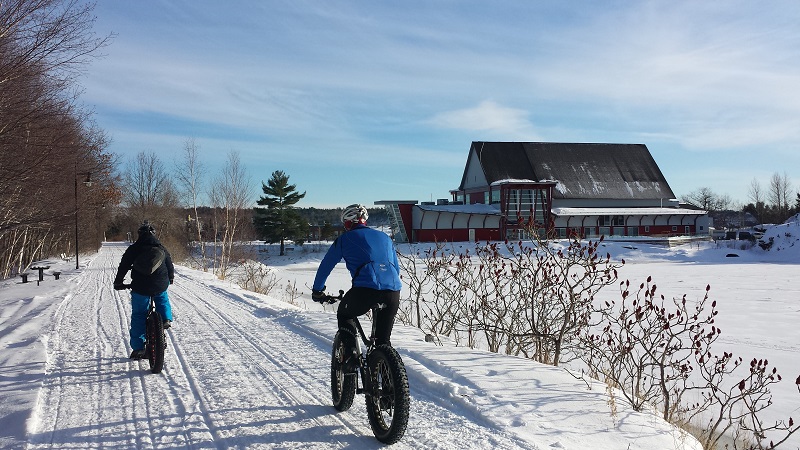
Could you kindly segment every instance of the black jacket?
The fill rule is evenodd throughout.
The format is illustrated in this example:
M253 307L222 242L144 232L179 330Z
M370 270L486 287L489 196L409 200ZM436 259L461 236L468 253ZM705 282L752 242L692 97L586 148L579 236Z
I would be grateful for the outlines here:
M145 295L155 295L165 291L172 282L174 278L174 266L170 255L166 248L163 246L153 234L147 233L140 236L139 239L127 248L122 257L114 283L114 285L122 284L128 271L131 271L131 288L134 292ZM158 246L164 251L165 255L164 263L153 273L149 275L142 274L135 270L131 270L134 262L139 255L150 246Z

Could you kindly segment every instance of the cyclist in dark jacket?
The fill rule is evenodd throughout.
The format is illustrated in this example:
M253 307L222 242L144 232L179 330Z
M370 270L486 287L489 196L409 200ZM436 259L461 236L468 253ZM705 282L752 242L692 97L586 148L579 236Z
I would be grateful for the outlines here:
M387 234L366 226L368 215L366 208L362 205L354 204L345 208L342 215L342 221L346 231L332 244L319 266L312 289L312 299L324 298L325 282L333 269L343 258L352 278L352 287L344 296L338 308L337 317L339 328L342 332L343 342L347 349L345 354L350 355L355 349L356 330L353 318L368 313L373 305L382 303L386 306L379 310L374 318L376 325L376 344L389 344L394 321L399 305L401 286L398 258L393 242Z
M144 345L145 341L146 318L149 307L150 297L154 298L156 309L164 320L164 328L170 328L173 319L171 307L167 292L168 287L174 282L174 267L169 253L156 237L154 228L146 220L138 230L138 239L126 249L122 257L114 283L114 289L119 290L126 289L123 283L127 272L131 270L131 313L130 344L133 350L130 359L141 359L145 357ZM162 251L150 252L154 247ZM146 264L146 269L142 268Z

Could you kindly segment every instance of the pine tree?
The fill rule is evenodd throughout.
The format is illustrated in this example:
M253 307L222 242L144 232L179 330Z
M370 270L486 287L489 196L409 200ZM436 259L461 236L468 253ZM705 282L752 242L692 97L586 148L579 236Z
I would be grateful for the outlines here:
M262 183L263 196L256 203L264 208L255 208L254 219L255 228L264 239L266 243L273 243L280 242L280 256L285 255L285 240L292 240L299 245L303 244L308 232L308 224L296 211L294 205L306 196L306 192L298 193L294 184L289 184L289 176L282 171L275 170L266 184Z
M336 236L337 230L333 227L329 221L325 221L323 227L321 228L320 239L324 240L328 240Z

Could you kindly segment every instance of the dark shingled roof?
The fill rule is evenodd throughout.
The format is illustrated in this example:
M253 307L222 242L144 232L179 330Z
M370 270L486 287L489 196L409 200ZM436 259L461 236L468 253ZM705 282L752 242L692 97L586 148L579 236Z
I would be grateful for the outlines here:
M519 142L490 142L474 141L471 148L476 153L488 183L509 179L518 179L538 181L549 180L558 181L553 198L596 199L639 199L674 198L674 194L646 146L642 144L563 143ZM465 185L463 178L459 190Z

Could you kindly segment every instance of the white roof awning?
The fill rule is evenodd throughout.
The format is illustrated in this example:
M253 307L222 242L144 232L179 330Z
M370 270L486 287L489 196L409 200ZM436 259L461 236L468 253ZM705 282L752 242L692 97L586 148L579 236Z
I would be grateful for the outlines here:
M555 207L550 210L554 215L562 217L567 216L612 216L616 215L631 216L679 215L706 215L708 211L683 208L655 207L627 207L615 208L611 207L595 208L561 207Z
M445 205L417 205L418 208L425 211L430 211L450 213L472 214L500 215L500 207L496 204L489 205L485 204L472 204L466 205L449 204Z

